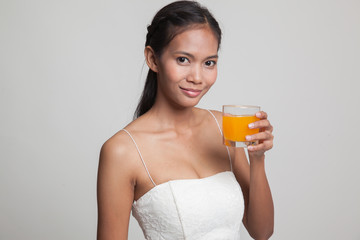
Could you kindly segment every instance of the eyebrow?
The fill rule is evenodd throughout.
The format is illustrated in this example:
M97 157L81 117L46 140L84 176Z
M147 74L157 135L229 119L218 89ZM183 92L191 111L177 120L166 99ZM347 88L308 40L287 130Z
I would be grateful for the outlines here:
M177 54L181 54L184 55L189 56L189 57L194 59L195 57L195 56L189 53L182 51L176 51L173 53ZM218 57L217 53L216 55L209 56L204 59L207 59L218 58Z

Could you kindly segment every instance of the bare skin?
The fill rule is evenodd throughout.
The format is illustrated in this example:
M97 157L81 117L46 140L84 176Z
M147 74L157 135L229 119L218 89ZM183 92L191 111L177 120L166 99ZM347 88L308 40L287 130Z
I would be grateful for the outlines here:
M148 66L158 74L158 88L157 97L154 105L148 112L125 127L131 133L138 145L148 169L157 185L175 179L194 179L208 177L217 173L230 170L229 160L226 149L222 143L222 138L216 123L208 111L194 107L214 83L217 75L216 63L217 59L217 40L209 28L205 26L193 28L176 36L165 49L161 57L156 56L150 47L145 48L145 55ZM98 177L98 240L127 239L130 213L133 201L137 200L154 187L148 176L132 141L124 131L119 131L104 144L101 150ZM231 149L234 173L244 193L245 207L243 221L251 236L256 239L267 239L271 236L273 229L273 205L269 186L266 177L264 165L264 153L272 147L272 129L265 112L259 112L260 121L256 122L254 127L261 129L260 133L253 135L254 139L259 140L260 144L253 149L249 150L250 166L242 148ZM217 119L221 124L221 112L213 111Z

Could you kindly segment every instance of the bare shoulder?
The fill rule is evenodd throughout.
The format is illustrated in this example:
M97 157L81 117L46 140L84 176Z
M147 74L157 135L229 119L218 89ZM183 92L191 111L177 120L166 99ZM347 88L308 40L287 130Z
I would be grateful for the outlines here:
M214 118L209 114L212 114L216 119L220 126L221 128L222 120L222 114L220 111L207 109L197 108L195 108L195 111L197 115L201 122L205 123L206 121L206 127L208 127L207 123L215 123Z
M101 148L100 155L99 166L108 166L112 168L117 169L118 174L125 175L133 180L134 180L135 174L134 170L135 168L135 161L133 160L135 156L134 151L128 151L133 148L133 143L131 139L125 131L119 131L104 143Z
M121 156L122 155L126 154L126 149L130 143L129 139L130 139L128 135L125 131L121 130L115 134L106 141L103 145L101 149L101 153L103 153Z
M219 123L221 129L222 127L222 112L217 110L207 110L209 111L214 115L217 121L217 123Z
M217 110L210 110L213 114L217 120L219 124L221 129L222 129L222 112ZM235 153L234 148L230 147L231 148L228 148L230 152L232 160L233 159L235 158ZM238 151L242 157L242 159L245 155L244 150L242 149L238 149Z
M221 122L222 124L222 112L217 110L210 110L214 115L220 124Z

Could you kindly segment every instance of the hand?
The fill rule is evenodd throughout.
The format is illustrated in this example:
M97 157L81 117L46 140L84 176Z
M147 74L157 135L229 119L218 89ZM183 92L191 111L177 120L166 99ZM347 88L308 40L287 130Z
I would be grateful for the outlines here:
M253 145L248 147L248 152L253 156L262 157L266 151L270 150L273 146L273 138L274 138L272 134L273 128L268 119L267 118L267 113L262 111L256 113L256 118L257 116L260 120L253 123L249 124L249 128L253 129L258 128L259 128L259 133L251 135L246 136L246 140L251 141L258 141L258 145Z

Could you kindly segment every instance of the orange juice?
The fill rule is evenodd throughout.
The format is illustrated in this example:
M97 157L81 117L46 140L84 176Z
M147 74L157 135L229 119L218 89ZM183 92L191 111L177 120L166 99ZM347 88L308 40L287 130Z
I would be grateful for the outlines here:
M245 136L255 134L259 132L259 129L249 129L248 124L260 120L260 119L255 116L223 116L223 131L225 142L231 141L236 142L244 142L246 141Z

